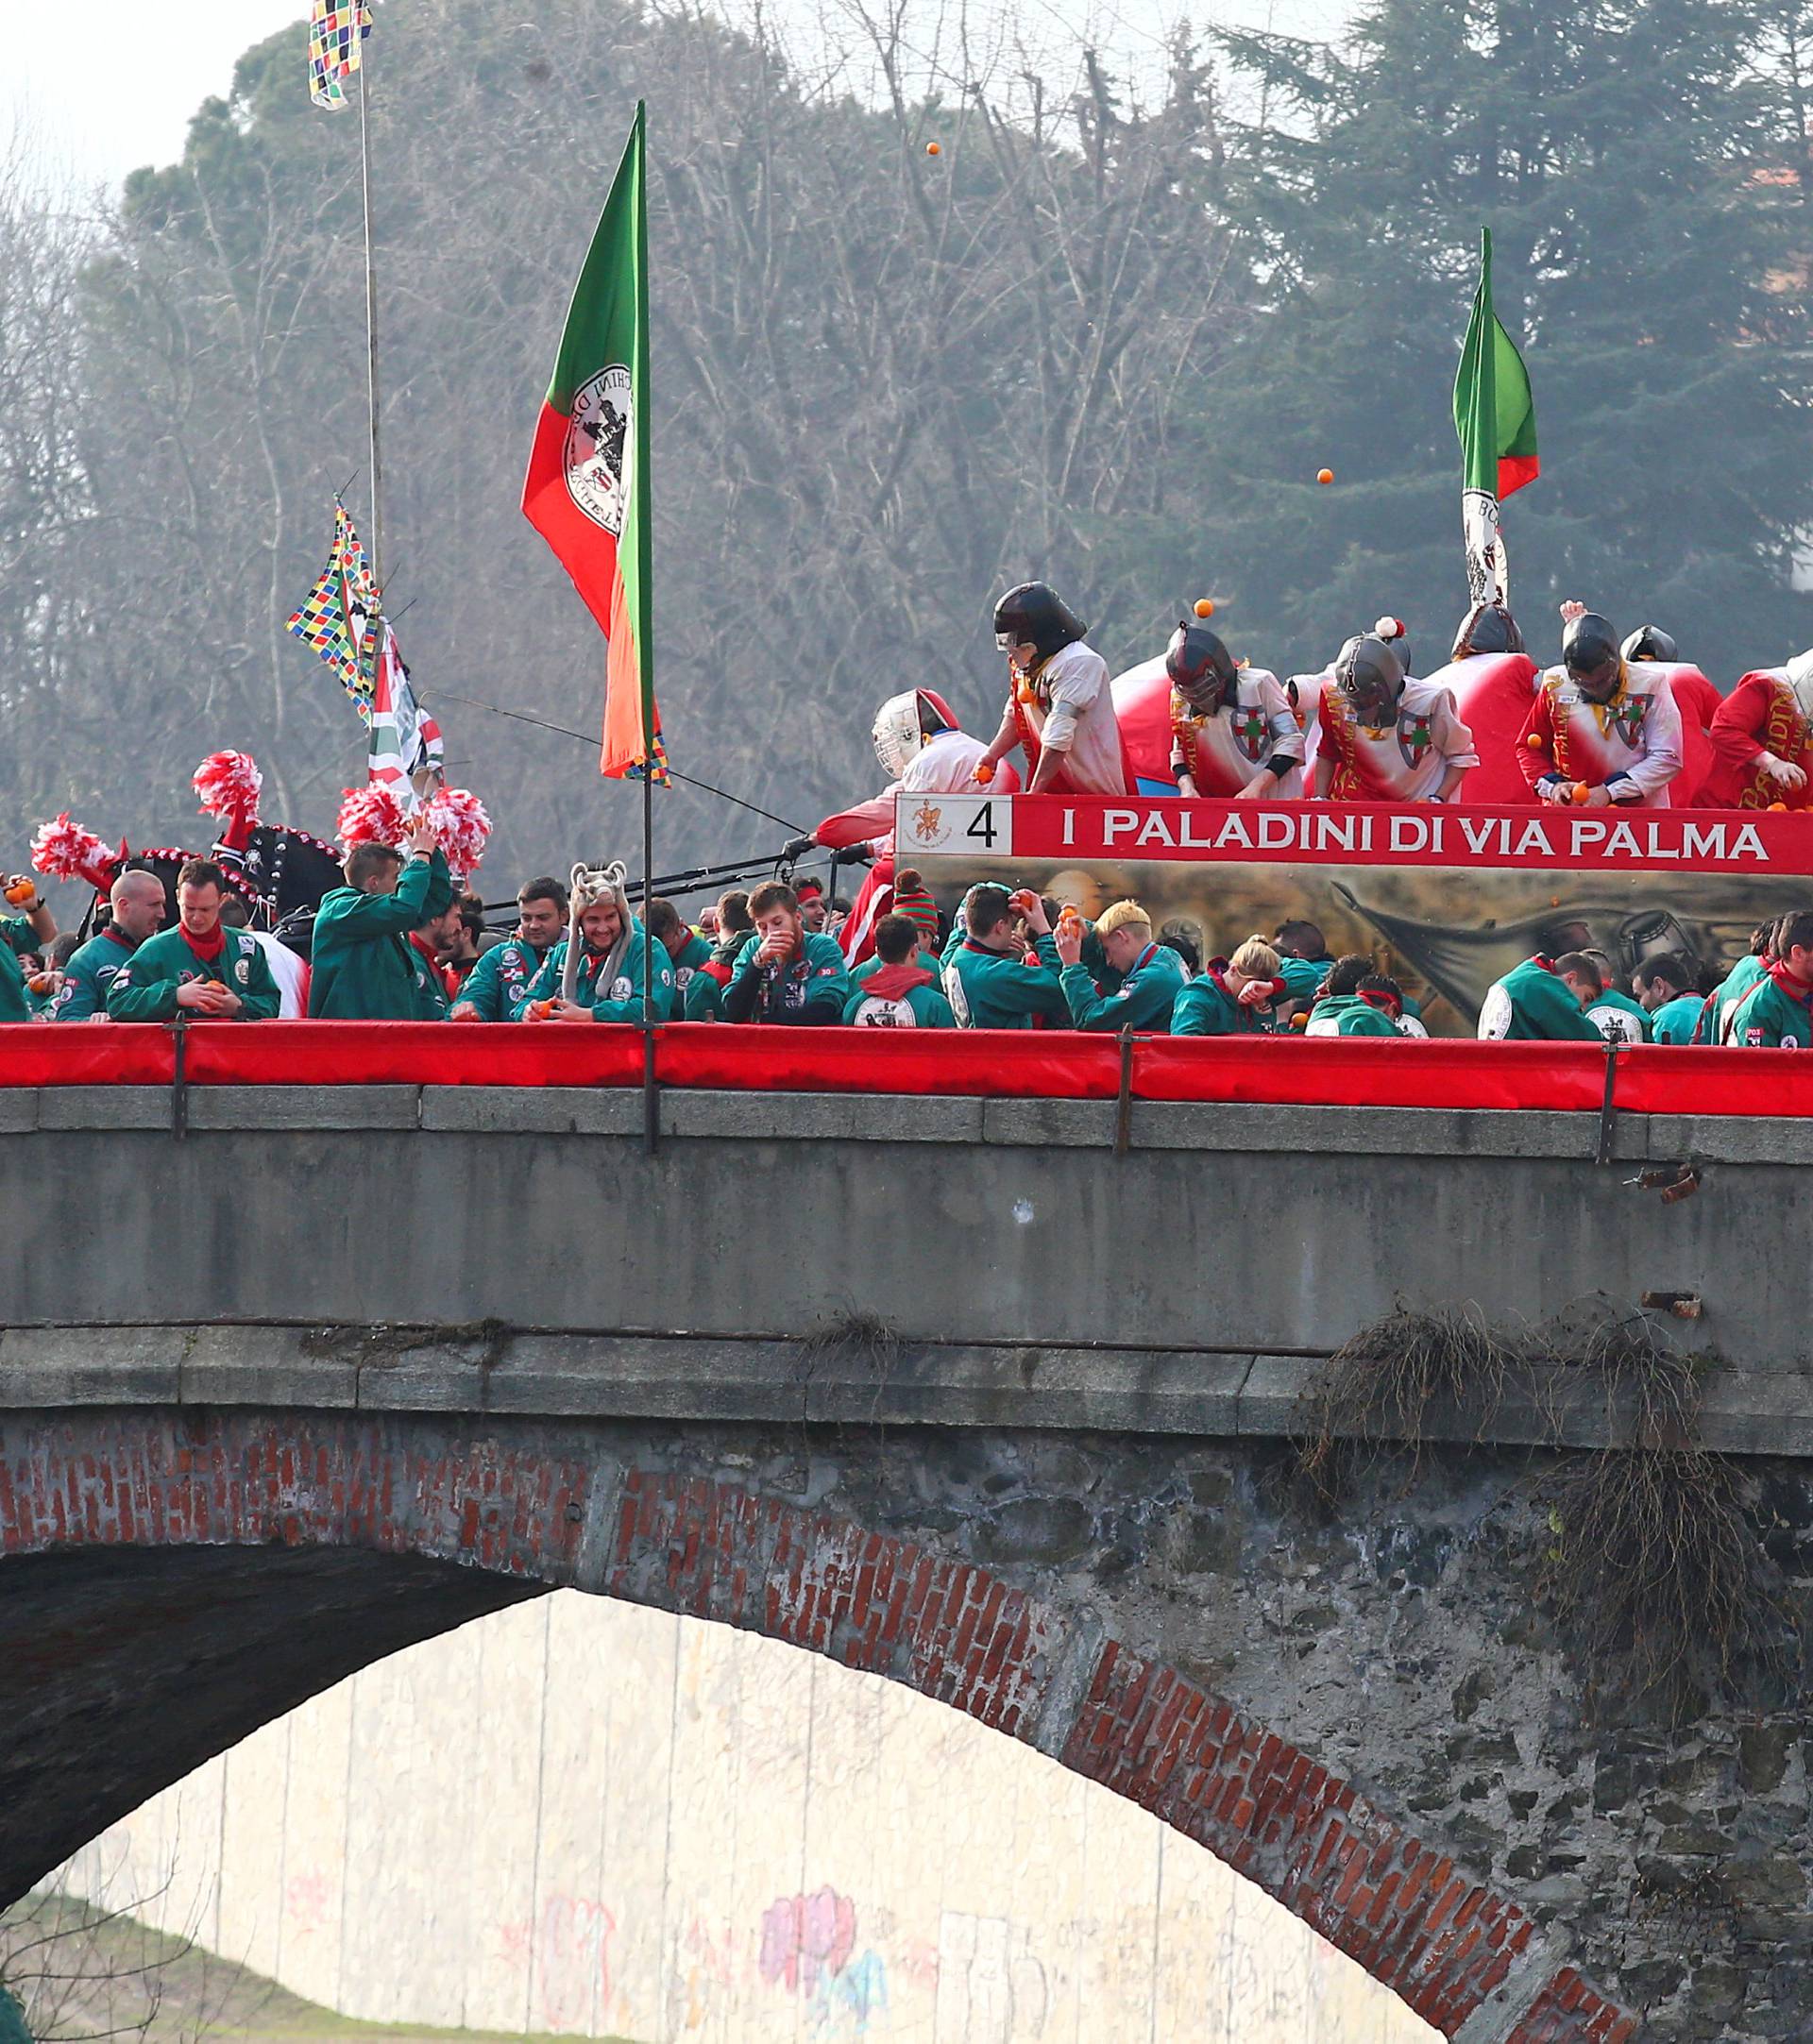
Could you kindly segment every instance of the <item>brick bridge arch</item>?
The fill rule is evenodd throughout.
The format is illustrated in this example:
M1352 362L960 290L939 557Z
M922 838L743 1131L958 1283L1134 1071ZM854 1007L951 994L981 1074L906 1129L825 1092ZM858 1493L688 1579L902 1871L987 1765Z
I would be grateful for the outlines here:
M10 1900L107 1825L208 1757L363 1664L546 1588L567 1586L748 1629L906 1684L1037 1748L1147 1810L1254 1881L1449 2037L1529 2044L1624 2044L1635 2022L1563 1962L1516 1900L1484 1886L1293 1746L1169 1666L1127 1648L1086 1608L1070 1609L922 1542L764 1492L745 1472L678 1470L652 1435L626 1428L602 1448L584 1427L465 1430L436 1416L131 1410L17 1415L0 1427L0 1901Z

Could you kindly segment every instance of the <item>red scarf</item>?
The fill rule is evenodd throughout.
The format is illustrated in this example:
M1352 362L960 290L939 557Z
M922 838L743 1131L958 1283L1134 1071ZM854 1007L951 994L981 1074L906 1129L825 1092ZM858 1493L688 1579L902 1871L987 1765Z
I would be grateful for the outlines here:
M185 942L195 957L203 963L212 964L218 960L226 948L227 930L223 923L217 922L210 936L203 938L183 926L182 936Z

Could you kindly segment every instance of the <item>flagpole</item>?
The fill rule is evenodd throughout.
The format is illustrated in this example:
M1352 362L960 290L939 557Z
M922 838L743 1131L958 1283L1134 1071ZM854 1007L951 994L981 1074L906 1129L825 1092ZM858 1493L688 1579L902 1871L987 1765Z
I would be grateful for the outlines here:
M379 591L381 610L384 595L382 562L381 487L377 279L375 266L367 105L370 90L370 45L367 38L361 50L359 104L368 348L368 384L371 493L370 552L373 578Z

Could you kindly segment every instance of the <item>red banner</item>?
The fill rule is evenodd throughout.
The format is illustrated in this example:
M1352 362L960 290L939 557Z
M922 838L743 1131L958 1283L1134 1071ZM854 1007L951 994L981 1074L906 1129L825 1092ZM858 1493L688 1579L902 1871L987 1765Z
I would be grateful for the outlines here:
M1149 1037L1134 1039L1128 1090L1139 1101L1598 1112L1602 1105L1607 1054L1593 1045L1284 1038L1215 1039ZM657 1083L680 1089L964 1097L1113 1099L1122 1085L1119 1039L1067 1032L934 1032L676 1024L655 1031ZM183 1078L194 1085L398 1085L633 1088L643 1082L643 1036L634 1025L513 1025L313 1022L193 1023L184 1030ZM1813 1117L1813 1057L1798 1053L1641 1047L1617 1054L1614 1106L1624 1112ZM177 1068L175 1031L156 1025L0 1025L0 1090L86 1085L173 1085Z
M1716 872L1761 876L1813 873L1813 813L1339 803L1310 802L1248 802L1038 796L933 795L899 797L896 813L897 857L1040 860L1419 867L1532 871Z

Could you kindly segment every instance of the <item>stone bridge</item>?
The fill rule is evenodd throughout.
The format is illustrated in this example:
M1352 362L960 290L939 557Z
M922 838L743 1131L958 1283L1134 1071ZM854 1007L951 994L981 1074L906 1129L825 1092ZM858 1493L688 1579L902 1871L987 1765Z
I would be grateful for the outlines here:
M559 1584L754 1629L940 1698L1153 1811L1253 1879L1462 2044L1813 2036L1807 1724L1798 1663L1738 1670L1671 1724L1609 1698L1539 1592L1546 1473L1629 1435L1629 1407L1565 1357L1520 1370L1487 1410L1443 1402L1361 1469L1332 1512L1308 1503L1291 1461L1323 1358L1392 1309L1468 1305L1483 1325L1627 1316L1644 1295L1685 1303L1684 1344L1708 1352L1694 1431L1736 1487L1789 1621L1813 1579L1813 1420L1804 1337L1810 1141L1792 1124L1583 1115L666 1093L651 1150L638 1097L602 1091L381 1087L191 1090L110 1087L0 1093L0 1899L13 1897L150 1793L359 1664ZM1701 1190L1672 1205L1630 1180L1692 1161Z

